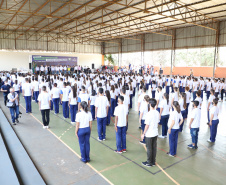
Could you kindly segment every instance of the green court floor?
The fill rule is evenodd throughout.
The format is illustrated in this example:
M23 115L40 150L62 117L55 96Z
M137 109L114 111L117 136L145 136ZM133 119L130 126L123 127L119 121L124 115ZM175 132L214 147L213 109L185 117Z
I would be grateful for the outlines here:
M143 145L139 144L140 136L140 131L138 128L138 114L133 108L129 114L129 127L127 135L127 153L119 154L114 153L116 146L115 132L114 129L113 122L107 127L106 134L106 141L100 142L97 139L97 130L96 121L93 122L93 127L90 140L91 146L91 160L90 165L109 180L113 184L127 185L132 184L185 184L209 185L216 184L225 184L226 176L226 142L225 131L220 131L215 144L210 144L206 142L209 136L209 131L206 123L205 116L202 116L202 122L200 130L198 149L196 150L188 149L187 145L191 143L191 139L188 127L186 121L185 123L183 132L179 134L177 153L177 157L173 158L165 154L169 149L168 139L158 139L157 162L158 166L149 168L142 166L141 162L146 161L146 152ZM63 120L61 105L60 108L60 115L54 115L52 111L50 118L50 130L67 145L74 151L80 155L80 151L78 141L75 135L75 127L70 124L70 119ZM41 121L41 114L36 103L32 102L32 115ZM225 103L222 103L221 111L225 112L226 108ZM25 107L25 103L23 98L21 98L21 103L22 107ZM161 127L159 127L159 133L161 133ZM164 174L160 167L161 167L165 172ZM31 117L31 121L35 118ZM134 102L134 107L137 105Z

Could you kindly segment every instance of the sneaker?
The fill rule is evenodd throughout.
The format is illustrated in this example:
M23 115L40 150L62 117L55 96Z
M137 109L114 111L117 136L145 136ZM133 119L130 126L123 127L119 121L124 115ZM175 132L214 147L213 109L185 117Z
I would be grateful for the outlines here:
M15 121L14 123L11 124L16 125Z
M155 163L152 163L151 166L155 166Z
M173 155L169 154L170 157L176 157Z
M206 141L211 143L213 142L209 139Z
M103 139L104 142L106 139Z
M193 146L192 149L198 149L198 146Z
M46 129L49 129L49 126L46 126Z
M103 141L99 139L99 136L97 139L99 141Z
M138 128L141 129L141 127Z
M142 141L139 141L139 143L145 145L146 143Z
M54 113L54 115L57 115L57 113Z
M147 162L142 162L142 166L143 165L147 167L151 167L152 165Z
M16 122L19 123L19 121L20 120L16 119Z
M160 136L157 137L161 138L165 138L167 136L165 136L160 135Z
M194 146L191 144L187 146L189 147L187 148L192 148Z
M125 153L127 152L126 149L123 149L122 152Z
M80 160L81 162L86 163L86 161L83 161L81 158Z
M122 151L120 151L114 150L115 153L122 154Z
M43 129L46 129L46 126L43 126Z

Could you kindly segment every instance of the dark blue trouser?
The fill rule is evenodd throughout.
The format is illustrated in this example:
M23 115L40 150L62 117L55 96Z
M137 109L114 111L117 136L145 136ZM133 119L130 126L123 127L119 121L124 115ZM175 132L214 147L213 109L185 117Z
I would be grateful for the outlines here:
M77 110L77 105L70 105L70 110L71 118L71 122L75 122Z
M221 99L223 102L223 97L225 90L223 88L221 91Z
M135 89L137 88L133 88L133 96L135 96Z
M85 127L87 128L79 128L78 130L78 134L77 132L79 141L81 156L81 158L83 162L86 162L90 160L90 127Z
M26 108L26 113L31 113L32 112L31 101L31 96L24 96L25 100Z
M167 136L168 126L169 115L163 115L165 116L161 116L161 118L160 122L162 126L162 136Z
M37 104L38 102L39 91L34 91L34 99Z
M59 103L60 99L58 98L54 98L52 99L55 111L56 114L60 113L59 112Z
M148 90L149 86L148 82L146 85L146 90Z
M153 90L152 93L152 98L155 98L155 92L157 91Z
M170 149L169 153L172 155L176 155L177 149L178 137L179 129L171 129L171 133L169 135L169 143Z
M115 106L118 106L118 96L116 96L116 99Z
M217 133L217 128L219 123L219 119L215 120L212 120L212 125L210 127L210 138L211 142L215 142L215 140Z
M105 139L106 135L106 131L107 117L102 118L98 118L97 116L97 124L98 136L100 140L101 140Z
M183 119L183 121L181 125L180 126L179 131L182 132L184 123L184 119L186 118L186 110L185 110L181 111L181 112Z
M111 109L110 114L113 118L114 117L115 103L115 99L111 98L111 104L110 111Z
M169 96L169 90L170 86L166 86L166 92Z
M195 144L196 148L197 146L198 140L198 136L199 128L192 128L191 127L190 132L192 139L192 143Z
M145 120L141 120L141 128L144 133L145 125ZM145 138L144 136L143 142L145 142Z
M12 123L15 123L15 119L18 119L19 115L19 106L15 106L15 107L10 108L10 112L12 121ZM15 114L16 114L16 115L15 116Z
M69 112L68 101L64 101L62 102L63 114L64 118L69 118Z
M51 106L50 104L50 109L52 112L53 108L53 102L54 101L50 100Z
M95 120L95 105L90 105L92 117L93 120Z
M107 123L105 124L109 125L111 120L111 111L108 111L107 118Z
M193 102L196 98L196 92L198 91L194 91L193 94Z
M126 126L122 127L117 127L116 138L116 143L117 151L126 150Z
M203 90L201 90L201 97L203 100Z
M132 97L133 97L131 93L130 98L130 108L132 108Z
M206 91L207 96L207 100L209 100L210 95L210 91Z
M191 103L187 103L186 112L186 119L188 117L188 113L189 105Z

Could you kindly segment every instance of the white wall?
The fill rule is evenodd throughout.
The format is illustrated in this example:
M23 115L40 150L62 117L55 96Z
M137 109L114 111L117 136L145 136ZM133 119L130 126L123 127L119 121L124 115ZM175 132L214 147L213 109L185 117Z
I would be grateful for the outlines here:
M102 62L102 58L101 54L81 54L63 53L43 52L44 53L38 52L32 52L14 51L0 51L0 71L5 70L12 70L12 68L17 68L17 70L18 70L22 69L20 68L29 69L29 56L32 55L38 55L57 56L69 56L78 57L78 65L87 66L88 66L91 68L92 63L94 63L96 68L100 67Z

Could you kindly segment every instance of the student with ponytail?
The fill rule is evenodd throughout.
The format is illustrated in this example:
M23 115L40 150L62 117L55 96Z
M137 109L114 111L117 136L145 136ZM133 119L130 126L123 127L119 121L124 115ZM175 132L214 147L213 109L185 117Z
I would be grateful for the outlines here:
M111 106L110 109L109 113L110 111L110 116L113 117L114 117L114 113L116 101L116 94L115 90L114 85L111 86L110 95L110 102ZM110 122L109 123L110 125Z
M89 102L92 116L92 119L95 120L95 105L96 95L96 91L94 90L92 90L92 94L91 94Z
M173 103L174 101L178 101L179 99L179 88L178 87L174 87L174 92L172 92L171 97L171 101L172 111L173 109Z
M74 124L75 124L76 115L77 111L77 86L75 85L76 86L72 86L72 90L69 95L69 100L68 105L70 109L71 117L71 123Z
M83 101L80 103L81 111L82 112L77 113L76 118L76 127L75 134L77 137L79 141L81 155L81 159L80 160L85 163L88 162L90 162L90 136L92 128L92 117L90 112L88 112L88 106L87 102Z
M112 104L111 100L111 96L109 91L107 89L105 92L105 96L107 97L109 104L109 109L111 110L112 105L111 102ZM111 111L108 111L107 118L107 124L105 125L109 126L110 125L111 117Z
M157 137L161 138L166 138L167 136L168 125L169 115L170 111L169 113L170 108L169 103L169 95L166 93L163 94L163 99L159 105L160 111L160 123L162 126L162 135Z
M182 117L183 117L183 121L181 125L180 124L180 128L179 131L182 132L184 123L184 120L187 118L186 113L187 104L186 103L186 93L183 93L183 91L180 95L179 103L181 111Z
M140 107L140 112L139 121L142 131L143 132L144 132L145 124L145 120L147 112L148 114L149 108L149 102L150 98L147 94L146 96L145 94L144 99ZM145 144L145 137L141 142L140 140L140 144Z
M209 117L209 112L213 105L213 101L216 97L215 96L215 92L212 88L210 91L210 94L208 102L207 110L208 124L210 120L209 118L210 116Z
M191 94L189 90L189 89L188 85L186 88L185 86L186 100L186 105L187 103L186 112L186 119L188 116L188 110L190 102Z
M174 110L170 113L169 122L168 122L170 126L169 127L168 131L169 135L169 145L170 149L167 153L169 156L174 157L176 156L177 148L178 138L179 128L183 121L183 118L181 112L179 103L176 101L174 101L172 105Z

